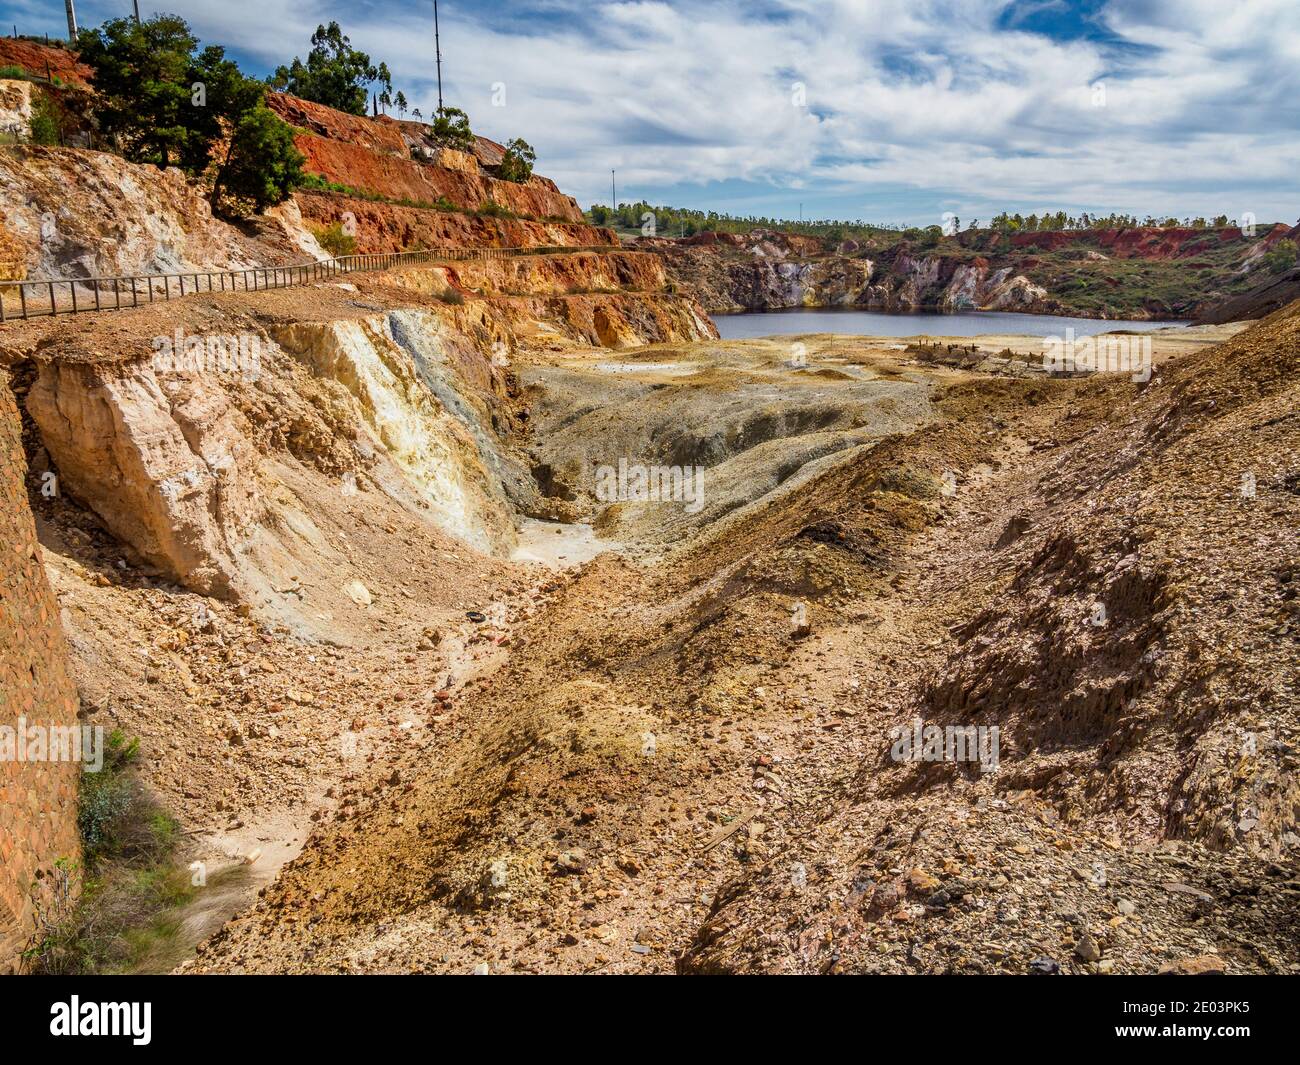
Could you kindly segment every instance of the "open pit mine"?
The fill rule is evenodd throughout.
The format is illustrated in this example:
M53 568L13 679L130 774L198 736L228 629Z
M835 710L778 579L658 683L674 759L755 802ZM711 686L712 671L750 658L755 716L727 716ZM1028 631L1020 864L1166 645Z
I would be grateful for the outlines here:
M623 244L546 179L498 180L499 144L459 153L426 143L419 123L359 118L273 92L313 173L353 192L305 189L245 226L220 221L182 175L90 149L23 146L0 149L0 520L0 670L7 743L23 745L26 725L101 728L112 760L129 744L137 785L176 826L175 864L192 885L173 902L169 935L106 956L115 971L198 973L1018 973L1297 972L1300 730L1300 302L1253 320L1154 333L1151 372L1044 373L1038 338L720 340L707 309L800 304L813 283L865 306L908 306L923 267L883 283L858 259L726 270L694 245ZM0 966L58 965L40 946L80 851L78 761L0 760ZM435 249L449 254L264 290L204 291L100 313L17 318L18 281L271 268L328 260L319 235L346 222L360 254ZM925 282L953 304L1041 310L1043 290L985 265Z

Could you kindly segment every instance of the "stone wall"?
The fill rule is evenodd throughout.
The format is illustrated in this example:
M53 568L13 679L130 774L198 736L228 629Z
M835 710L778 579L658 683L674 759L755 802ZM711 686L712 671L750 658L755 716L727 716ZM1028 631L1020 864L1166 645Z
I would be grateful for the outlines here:
M19 717L29 726L76 725L78 702L66 644L59 624L58 605L46 579L25 486L26 463L21 442L21 421L5 372L0 367L0 725L17 730ZM0 973L16 972L34 927L36 905L53 883L54 863L62 858L80 861L77 808L80 763L65 761L21 762L0 747Z

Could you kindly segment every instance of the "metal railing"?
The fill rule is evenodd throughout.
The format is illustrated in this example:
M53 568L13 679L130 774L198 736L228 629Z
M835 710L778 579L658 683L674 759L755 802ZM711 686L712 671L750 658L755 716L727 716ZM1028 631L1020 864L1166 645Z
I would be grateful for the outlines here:
M66 314L126 309L201 293L269 290L316 282L351 273L382 270L411 263L501 259L520 255L566 253L601 250L608 252L626 250L611 246L552 248L449 248L387 253L358 254L293 265L164 274L113 276L93 276L54 280L0 280L0 322ZM16 307L13 294L6 298L3 291L17 288Z

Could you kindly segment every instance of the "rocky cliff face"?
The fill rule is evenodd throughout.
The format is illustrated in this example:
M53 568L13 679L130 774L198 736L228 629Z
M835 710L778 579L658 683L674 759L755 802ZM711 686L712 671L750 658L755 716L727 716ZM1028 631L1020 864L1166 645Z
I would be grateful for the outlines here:
M1004 233L986 230L968 231L939 241L913 242L898 234L881 234L864 241L827 242L803 235L756 230L748 234L702 233L681 241L643 236L636 242L665 256L672 279L697 290L708 309L720 312L798 307L859 307L884 311L973 310L1046 312L1105 318L1164 319L1210 315L1226 300L1235 306L1251 304L1266 252L1295 229L1280 224L1243 232L1240 228L1140 227L1111 230ZM1284 301L1277 295L1266 304L1273 310Z
M390 252L424 248L614 246L612 230L580 223L546 222L461 212L438 211L342 195L300 192L294 198L306 226L321 229L346 224L353 231L357 252Z
M696 293L709 312L726 312L805 307L852 307L890 312L918 311L923 309L1055 311L1060 305L1044 289L1006 267L995 269L983 258L963 265L935 256L902 255L889 264L861 256L825 256L813 259L726 255L707 248L663 250L668 274L675 283Z
M28 729L76 729L78 722L78 692L71 676L68 648L60 622L60 608L47 579L44 556L28 506L26 482L28 467L22 444L22 424L4 372L0 370L0 540L6 546L0 557L0 721L11 744L25 742ZM12 746L0 762L0 905L0 973L19 971L42 911L54 905L61 890L61 870L80 862L81 846L77 829L79 766L76 760L29 760L15 756Z
M325 256L301 222L295 204L287 203L267 214L252 236L214 217L205 197L179 170L133 164L106 152L59 148L21 147L0 152L0 247L13 246L29 278L54 279L151 273L169 273L303 261L305 247Z
M193 591L267 610L305 632L317 625L276 592L315 568L338 565L342 546L327 539L299 500L304 475L321 491L348 492L368 483L443 532L489 555L507 555L515 543L518 515L532 511L538 490L514 447L523 431L510 360L518 348L559 349L593 345L621 348L715 336L712 325L692 299L663 292L663 266L656 256L626 252L521 258L355 275L348 282L262 294L231 294L146 308L114 316L111 353L98 348L95 328L69 336L58 322L33 321L3 354L7 361L37 364L26 404L65 492L91 511L142 562Z
M267 104L289 123L300 128L295 143L307 158L305 169L332 181L390 199L433 203L442 199L461 209L473 211L492 203L519 215L571 223L582 223L582 214L575 201L561 193L552 181L535 174L526 184L500 180L488 172L500 159L501 147L480 138L481 148L473 154L447 151L432 140L423 124L347 115L327 107L280 93L269 93Z
M0 66L16 66L42 77L48 73L64 82L76 85L85 85L90 82L91 70L79 61L75 53L65 48L49 46L33 41L10 37L0 37Z
M29 134L32 114L32 83L24 80L0 79L0 132L21 135Z
M283 590L345 563L346 546L323 533L302 496L305 478L315 492L348 496L377 489L431 525L488 554L509 552L515 537L515 513L506 493L526 500L526 471L509 453L507 441L514 419L506 373L485 338L458 331L450 308L447 315L416 309L357 315L339 295L327 316L262 322L231 306L214 315L176 304L167 319L200 345L220 334L247 340L256 357L194 362L158 358L146 329L119 332L116 358L55 338L42 345L26 404L64 493L92 511L137 560L191 590L245 605L309 633L320 620L297 610ZM28 352L10 349L8 358L23 361Z

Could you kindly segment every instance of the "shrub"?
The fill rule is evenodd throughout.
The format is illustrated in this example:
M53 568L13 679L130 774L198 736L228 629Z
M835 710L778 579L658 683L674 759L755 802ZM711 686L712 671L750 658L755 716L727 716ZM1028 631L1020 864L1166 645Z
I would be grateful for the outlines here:
M178 823L151 798L137 777L138 740L128 740L119 729L107 736L102 769L96 773L82 772L78 817L84 865L63 858L55 863L54 874L37 904L37 928L24 958L30 971L43 974L90 974L131 965L158 939L173 933L178 925L163 915L189 898L192 892L188 873L172 861L179 838Z
M219 167L214 181L212 200L234 214L244 214L250 209L259 213L268 207L283 202L303 180L302 165L306 157L296 149L292 129L260 102L243 114L235 125L228 142L225 158Z
M356 253L356 242L353 236L344 232L341 223L335 223L330 226L322 228L313 228L313 232L322 248L335 257L351 255Z
M56 106L48 96L42 93L38 95L34 103L30 126L32 142L38 145L54 146L61 143L61 117Z
M1263 261L1266 268L1273 273L1280 273L1297 265L1298 246L1294 240L1284 239L1277 242L1265 255Z

